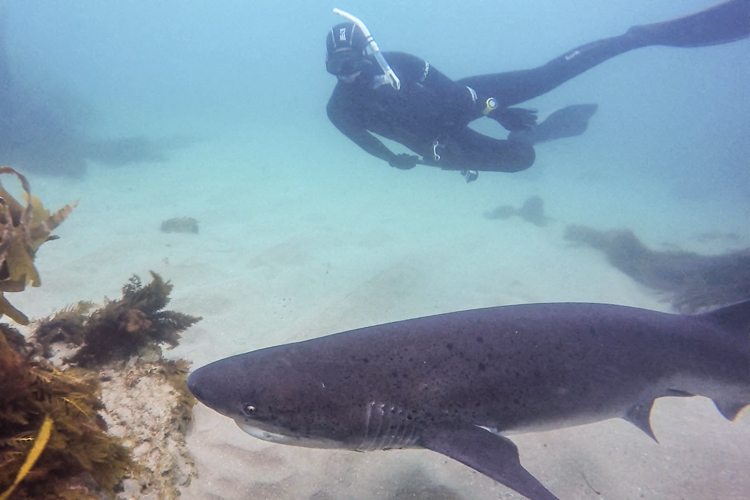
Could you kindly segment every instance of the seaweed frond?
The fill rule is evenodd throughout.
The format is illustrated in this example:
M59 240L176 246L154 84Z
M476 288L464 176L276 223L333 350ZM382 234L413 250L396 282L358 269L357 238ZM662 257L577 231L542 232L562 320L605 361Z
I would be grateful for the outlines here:
M33 446L26 457L24 462L19 470L13 483L2 493L0 493L0 500L7 500L20 483L28 474L44 450L48 442L52 432L53 422L49 416L45 416Z
M86 333L85 325L88 313L94 306L92 302L82 301L74 306L66 308L43 320L38 323L34 332L35 347L43 357L48 358L52 357L51 346L59 343L77 346L82 345L85 339Z
M40 286L41 280L34 263L36 252L42 243L54 238L51 233L73 210L75 203L66 206L54 213L50 213L36 197L32 196L28 180L20 173L8 166L1 166L0 174L9 174L17 177L21 185L26 202L23 206L0 184L0 316L6 315L18 323L26 325L29 321L25 315L13 306L4 296L4 292L16 292L23 291L27 285Z
M136 275L123 288L123 297L94 311L92 303L82 302L38 323L29 340L7 324L0 323L0 500L19 499L96 499L113 497L116 492L131 489L129 495L137 495L149 489L172 498L178 495L177 487L190 481L192 462L184 444L184 434L194 400L186 387L187 362L161 359L160 345L176 346L181 332L201 318L164 310L173 286L152 272L152 282L144 286ZM74 203L52 213L30 192L28 180L14 169L0 166L0 174L12 174L19 180L24 196L20 203L0 184L0 314L26 325L29 321L25 314L10 303L5 294L42 284L34 262L37 250L45 242L55 238L51 233L73 211ZM121 362L150 348L158 350L158 359L152 363L139 359ZM74 352L68 361L76 365L54 366L71 347ZM143 445L151 443L149 457L143 457ZM158 414L162 418L153 423L151 417ZM111 435L106 432L108 424L114 427ZM141 390L130 394L136 384Z
M107 302L104 306L89 313L90 304L82 303L41 321L35 334L35 339L46 356L50 355L50 344L60 342L80 346L68 361L82 367L99 366L113 360L124 360L150 347L160 347L163 343L173 347L177 345L181 332L202 318L163 309L169 302L173 285L152 271L152 281L144 286L138 276L134 276L122 287L122 299Z

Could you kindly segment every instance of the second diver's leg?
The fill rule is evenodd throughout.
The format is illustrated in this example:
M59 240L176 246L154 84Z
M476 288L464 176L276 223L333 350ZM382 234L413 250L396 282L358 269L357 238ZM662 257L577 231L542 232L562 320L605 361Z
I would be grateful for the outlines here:
M668 21L631 27L625 34L592 42L573 49L541 66L533 69L475 76L462 79L459 83L472 87L479 95L496 97L499 109L518 104L548 92L572 78L613 57L637 48L655 45L682 47L692 47L722 44L745 38L750 35L750 0L731 0L697 13Z

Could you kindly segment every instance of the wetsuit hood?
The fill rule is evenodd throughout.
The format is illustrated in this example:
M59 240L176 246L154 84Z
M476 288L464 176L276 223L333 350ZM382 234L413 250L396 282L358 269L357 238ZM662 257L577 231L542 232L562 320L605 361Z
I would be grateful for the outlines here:
M334 26L327 35L326 42L327 55L326 60L326 69L329 73L341 78L349 77L361 71L370 64L366 55L367 39L360 28L355 23L341 23Z

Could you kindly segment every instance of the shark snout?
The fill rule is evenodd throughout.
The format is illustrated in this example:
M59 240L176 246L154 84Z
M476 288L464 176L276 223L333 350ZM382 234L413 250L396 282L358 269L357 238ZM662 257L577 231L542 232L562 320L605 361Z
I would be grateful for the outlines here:
M194 371L188 376L187 383L188 388L193 395L202 403L211 408L219 412L224 413L230 404L228 397L227 390L231 385L231 381L227 380L222 372L212 365L207 365Z
M199 401L204 402L204 398L203 389L200 382L200 374L201 368L189 374L187 381L187 386L190 391Z
M187 385L189 390L200 402L218 412L228 416L234 413L242 398L243 387L241 382L244 378L237 370L238 366L234 359L217 361L196 369L187 377Z

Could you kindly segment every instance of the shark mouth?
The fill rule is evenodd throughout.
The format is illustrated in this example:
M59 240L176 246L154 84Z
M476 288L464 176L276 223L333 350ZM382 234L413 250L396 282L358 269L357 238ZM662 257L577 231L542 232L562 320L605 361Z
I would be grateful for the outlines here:
M235 421L242 430L253 437L266 441L285 444L294 444L295 438L286 435L268 431L259 427L249 424L243 420L237 419Z
M240 418L236 418L235 421L239 428L248 434L256 438L273 443L290 445L313 448L346 448L343 444L335 441L323 439L310 438L298 435L286 434L266 429Z

